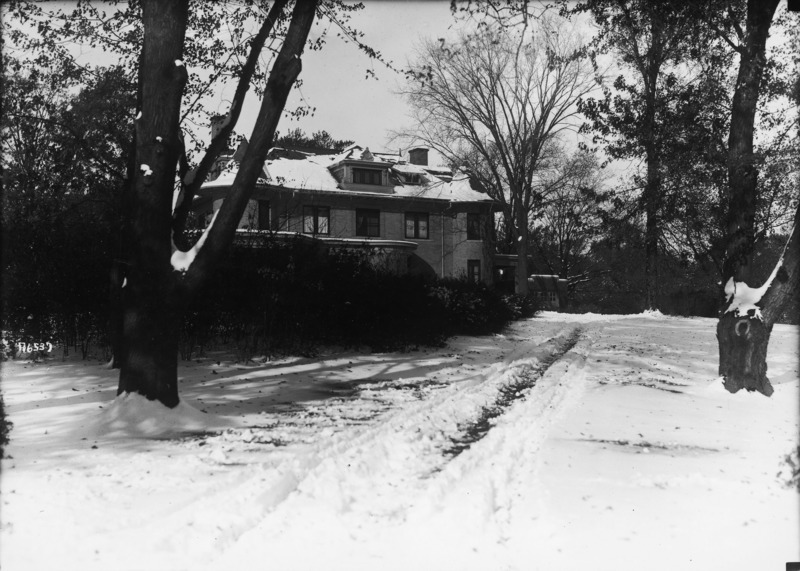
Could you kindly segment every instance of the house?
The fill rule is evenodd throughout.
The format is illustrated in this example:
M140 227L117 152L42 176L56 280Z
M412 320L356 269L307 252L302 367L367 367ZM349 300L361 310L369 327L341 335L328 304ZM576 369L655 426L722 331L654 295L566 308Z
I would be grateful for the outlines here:
M489 284L493 280L492 200L473 185L466 173L428 164L428 148L413 148L405 156L374 152L358 145L352 145L338 153L312 152L278 148L271 149L239 227L238 234L268 238L301 236L320 241L332 248L368 248L376 262L384 264L395 272L444 277L466 277ZM219 208L235 177L244 147L240 146L234 154L224 157L192 203L194 212L207 220Z

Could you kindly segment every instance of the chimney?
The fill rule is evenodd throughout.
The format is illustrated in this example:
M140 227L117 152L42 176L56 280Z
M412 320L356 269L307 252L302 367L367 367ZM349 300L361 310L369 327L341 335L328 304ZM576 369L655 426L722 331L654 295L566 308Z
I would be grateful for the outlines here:
M409 162L412 164L426 166L428 165L428 153L429 151L427 147L418 147L409 150Z
M223 128L225 124L227 117L226 115L215 115L210 118L211 136L212 141ZM229 145L229 141L226 141L222 153L229 153L231 150Z
M212 140L222 130L226 115L215 115L210 118L211 135Z

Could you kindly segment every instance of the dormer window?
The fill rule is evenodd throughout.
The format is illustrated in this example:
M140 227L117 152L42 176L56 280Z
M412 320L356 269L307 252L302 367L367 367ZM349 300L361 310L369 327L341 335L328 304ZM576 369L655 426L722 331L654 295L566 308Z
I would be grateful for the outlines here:
M357 168L353 167L352 170L353 183L357 184L376 185L382 185L382 171L377 169Z

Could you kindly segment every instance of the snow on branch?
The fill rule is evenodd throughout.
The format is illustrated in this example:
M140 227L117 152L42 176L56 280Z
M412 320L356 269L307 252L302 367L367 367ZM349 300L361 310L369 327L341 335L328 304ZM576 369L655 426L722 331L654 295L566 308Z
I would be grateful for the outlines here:
M192 263L202 247L216 219L219 209L214 214L209 224L198 241L192 248L185 252L180 251L176 248L171 257L171 264L174 270L185 274L189 269Z
M761 308L757 305L769 289L783 264L783 255L778 261L771 274L762 286L754 289L743 282L735 282L733 276L729 279L725 286L726 299L729 305L725 312L726 313L733 311L736 317L743 316L747 316L752 309L753 313L753 317L760 320L762 319Z

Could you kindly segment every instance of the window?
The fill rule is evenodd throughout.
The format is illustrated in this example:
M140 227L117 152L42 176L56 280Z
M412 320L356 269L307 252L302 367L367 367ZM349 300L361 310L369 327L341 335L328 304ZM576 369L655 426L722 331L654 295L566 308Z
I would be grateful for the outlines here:
M269 201L265 200L257 200L257 230L270 230L270 206Z
M380 170L359 168L352 168L353 179L353 183L372 185L382 185L382 171Z
M534 297L539 300L553 304L558 304L558 297L556 292L548 291L550 292L544 291L536 291L532 293L534 293Z
M428 239L428 225L429 217L428 213L410 212L405 213L405 238Z
M380 236L380 212L376 210L356 209L356 236L375 237Z
M477 213L467 213L467 240L481 240L481 228L482 224L481 215Z
M321 206L304 206L303 211L303 233L310 234L320 234L329 235L330 208Z
M481 281L481 267L480 260L468 260L467 273L469 281L477 283Z

